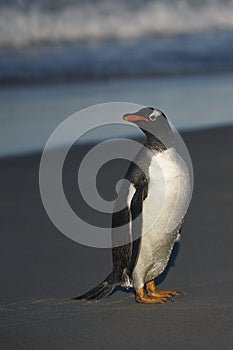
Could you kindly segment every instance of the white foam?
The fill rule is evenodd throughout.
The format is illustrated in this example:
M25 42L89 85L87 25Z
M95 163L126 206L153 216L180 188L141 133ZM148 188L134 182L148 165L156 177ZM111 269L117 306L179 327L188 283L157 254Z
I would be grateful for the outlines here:
M207 0L198 6L193 6L186 0L168 3L160 0L156 2L146 2L141 6L134 8L130 8L126 3L110 1L104 1L90 4L90 2L82 4L69 5L56 11L48 11L35 5L32 6L26 11L17 7L1 7L0 16L0 46L20 47L43 42L52 42L93 41L107 39L118 39L123 40L134 39L150 35L163 34L193 33L207 31L233 29L233 0L226 2L219 0L211 1Z

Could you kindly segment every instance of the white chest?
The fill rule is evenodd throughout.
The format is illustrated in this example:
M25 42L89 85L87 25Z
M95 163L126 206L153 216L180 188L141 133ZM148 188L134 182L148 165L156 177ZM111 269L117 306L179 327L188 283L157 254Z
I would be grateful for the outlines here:
M187 166L183 160L175 150L173 147L153 157L149 169L149 179L148 196L144 202L143 213L143 235L151 231L156 231L157 238L165 232L170 232L177 227L184 216L187 210L191 193L190 178Z

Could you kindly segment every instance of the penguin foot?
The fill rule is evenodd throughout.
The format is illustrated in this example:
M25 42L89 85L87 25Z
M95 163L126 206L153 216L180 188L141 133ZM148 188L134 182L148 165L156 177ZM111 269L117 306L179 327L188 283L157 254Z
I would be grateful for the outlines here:
M152 297L169 297L167 298L174 296L179 296L183 295L183 293L175 290L157 290L155 285L154 280L153 280L146 283L146 288L149 296Z
M145 295L144 288L143 286L142 288L136 289L136 293L135 298L136 302L141 303L159 303L159 304L168 302L172 301L171 299L164 296L155 296Z
M168 297L178 296L182 296L183 294L184 293L174 290L158 290L155 292L148 292L148 295L152 297L156 297L161 296L166 297L170 298Z

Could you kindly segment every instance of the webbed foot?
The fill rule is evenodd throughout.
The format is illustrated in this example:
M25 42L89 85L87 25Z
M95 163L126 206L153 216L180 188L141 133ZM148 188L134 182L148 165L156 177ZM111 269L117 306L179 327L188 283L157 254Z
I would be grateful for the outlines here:
M167 296L158 296L145 295L144 288L143 286L142 288L138 289L136 289L136 293L135 298L136 302L141 303L147 303L154 304L158 303L159 304L168 302L172 301L171 299L166 297Z
M174 290L157 290L155 285L154 280L153 280L146 283L146 287L148 295L148 296L153 297L165 297L180 296L185 295L182 292Z

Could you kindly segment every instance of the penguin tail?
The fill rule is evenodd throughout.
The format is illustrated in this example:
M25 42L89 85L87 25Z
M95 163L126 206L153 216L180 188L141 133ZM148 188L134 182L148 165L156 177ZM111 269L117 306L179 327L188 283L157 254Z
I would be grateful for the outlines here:
M100 284L84 294L78 297L72 298L74 300L98 300L102 298L111 294L114 289L115 289L116 285L113 280L113 276L112 273L106 277L104 281L100 283Z

